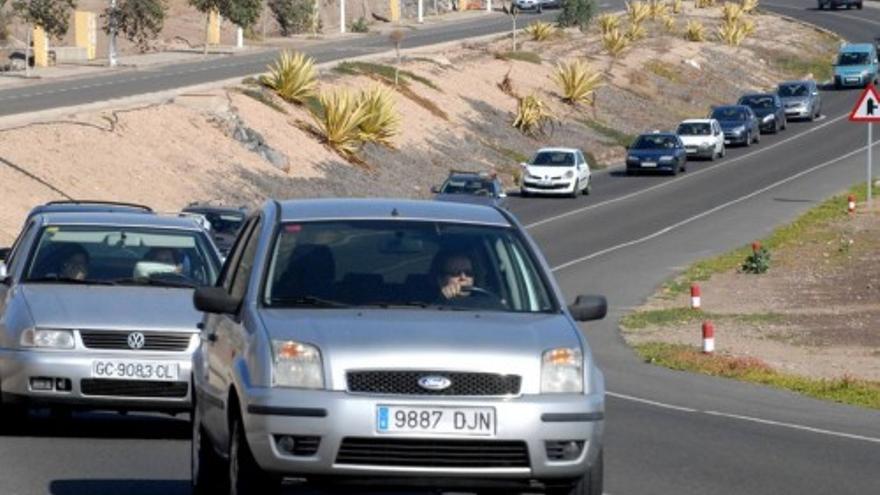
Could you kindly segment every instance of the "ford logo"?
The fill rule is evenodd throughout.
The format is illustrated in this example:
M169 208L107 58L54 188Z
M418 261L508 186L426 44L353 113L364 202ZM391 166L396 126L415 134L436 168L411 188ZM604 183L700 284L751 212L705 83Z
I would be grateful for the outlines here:
M449 388L452 384L451 380L443 376L431 375L429 376L424 376L418 380L418 385L424 389L432 391L440 391Z

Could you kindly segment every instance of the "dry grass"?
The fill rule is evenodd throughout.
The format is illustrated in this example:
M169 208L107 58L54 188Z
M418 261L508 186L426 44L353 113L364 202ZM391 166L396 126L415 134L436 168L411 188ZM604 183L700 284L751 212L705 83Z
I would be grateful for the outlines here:
M675 14L680 14L683 10L683 0L673 0L672 5L672 12Z
M658 21L664 18L669 15L669 6L666 2L666 0L649 0L648 7L649 7L650 17L653 21Z
M651 14L651 9L649 5L639 0L635 0L632 2L626 2L626 10L630 23L639 25L645 21Z
M647 32L643 25L635 23L630 23L626 32L626 37L631 41L637 41L646 37L647 36Z
M716 33L719 40L730 46L739 46L746 37L746 33L741 24L735 20L730 21L726 21L718 28Z
M741 0L741 6L744 12L748 14L753 14L759 5L759 0Z
M700 42L705 41L705 27L698 21L692 20L687 23L685 30L685 34L684 36L686 40L694 42Z
M724 22L729 23L738 21L741 16L743 15L744 11L741 5L729 2L725 2L721 9L722 14L722 18Z

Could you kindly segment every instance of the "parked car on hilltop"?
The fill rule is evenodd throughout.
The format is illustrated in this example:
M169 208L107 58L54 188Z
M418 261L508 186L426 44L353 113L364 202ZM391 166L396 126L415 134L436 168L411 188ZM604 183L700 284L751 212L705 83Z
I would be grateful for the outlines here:
M628 149L626 160L626 173L631 174L638 172L663 172L675 175L680 171L686 171L687 152L683 142L677 134L665 132L653 132L639 135Z
M523 226L504 209L436 201L324 199L268 203L245 224L217 286L198 289L193 300L205 314L202 343L192 359L196 398L192 432L192 481L196 493L219 493L218 480L231 480L228 493L269 494L278 490L282 476L327 483L367 482L371 485L404 485L498 493L530 492L537 488L556 495L602 495L603 482L604 378L576 321L603 319L608 305L602 296L581 296L568 308L550 269Z
M680 123L676 132L683 142L689 158L692 157L706 158L710 160L714 160L725 156L726 152L726 148L724 144L724 135L719 123L714 119L689 119Z
M822 103L821 96L816 82L812 80L804 80L802 81L787 81L779 84L777 88L777 93L783 103L787 119L798 118L804 118L811 121L820 116Z
M747 106L752 109L759 121L759 132L776 133L787 128L787 124L785 110L782 101L778 95L769 93L754 93L744 95L740 98L737 104Z
M742 105L731 105L717 107L712 110L710 117L717 120L721 126L725 136L725 145L732 144L740 144L747 147L760 141L760 135L759 122L754 112L750 107Z
M581 193L587 195L591 193L592 185L592 177L590 167L581 150L573 148L541 148L528 163L522 163L521 195L525 197L534 194L568 195L575 198Z

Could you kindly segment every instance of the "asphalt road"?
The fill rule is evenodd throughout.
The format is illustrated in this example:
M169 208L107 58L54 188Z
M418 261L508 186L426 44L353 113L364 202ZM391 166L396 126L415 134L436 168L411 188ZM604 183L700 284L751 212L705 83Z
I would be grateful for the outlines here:
M778 136L763 136L760 146L729 151L728 158L717 162L690 163L688 173L677 177L628 177L612 172L598 175L592 196L575 199L513 199L511 206L540 244L566 294L602 293L610 297L612 315L603 322L584 327L607 379L606 491L613 495L644 494L778 494L801 493L880 494L877 460L880 456L880 413L827 403L753 385L676 372L641 364L622 342L616 329L617 316L641 302L658 284L690 262L766 235L775 227L865 177L865 128L845 119L859 92L853 91L825 91L824 119L814 123L794 123ZM150 417L78 415L69 423L37 418L0 442L0 494L142 494L175 495L188 493L189 442L186 421ZM764 6L833 29L854 41L870 41L880 28L880 10L816 12L811 1L779 0ZM723 347L724 337L720 329L717 344Z

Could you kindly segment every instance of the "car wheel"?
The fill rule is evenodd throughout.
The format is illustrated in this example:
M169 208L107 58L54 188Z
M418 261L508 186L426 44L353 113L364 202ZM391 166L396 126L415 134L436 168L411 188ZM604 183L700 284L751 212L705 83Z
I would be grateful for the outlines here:
M748 132L745 141L745 147L750 147L752 143L753 139L751 132Z
M863 8L863 3L861 2L860 1L857 5L857 9L860 10L864 9Z
M274 494L280 491L280 481L272 475L263 471L256 462L248 445L243 425L240 418L236 415L233 419L230 429L231 434L229 456L229 495L267 495Z
M600 449L597 459L591 466L588 472L567 486L548 486L546 490L547 495L602 495L604 487L603 476L604 472L603 451Z
M756 133L755 132L754 139L754 143L756 144L760 143L760 132Z
M191 461L191 477L192 491L194 495L208 495L222 492L225 467L224 461L216 452L207 437L196 412L194 410L192 422Z
M530 193L527 191L523 189L521 189L520 192L520 196L526 198L524 197L529 197Z
M10 404L0 404L0 433L10 433L20 429L23 423L28 420L28 410L26 407L16 404Z
M583 191L582 191L584 195L590 195L592 191L592 181L591 177L588 177L586 186L584 187Z
M719 157L720 153L713 148L712 152L709 157L709 161L714 161Z
M580 183L578 178L574 184L574 186L572 192L570 193L570 197L573 198L577 198L580 192Z

